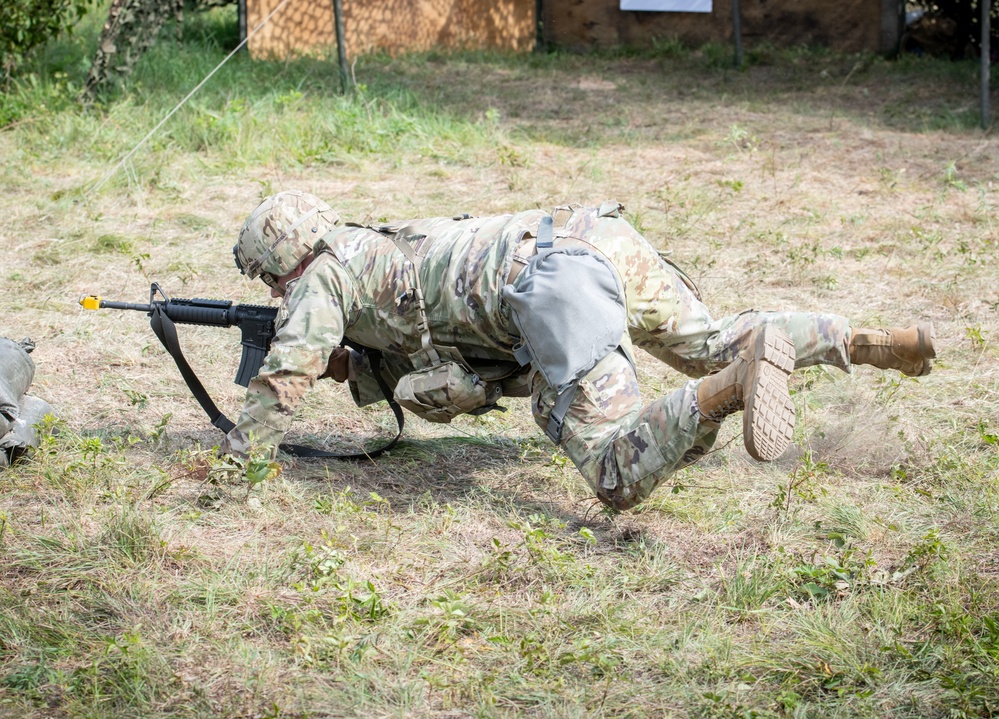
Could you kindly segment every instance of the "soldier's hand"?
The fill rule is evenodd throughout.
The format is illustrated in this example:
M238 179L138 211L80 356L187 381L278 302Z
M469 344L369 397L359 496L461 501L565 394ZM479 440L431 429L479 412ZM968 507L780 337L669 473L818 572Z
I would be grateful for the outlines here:
M350 363L350 350L343 347L337 347L331 355L325 372L318 379L332 378L334 380L341 383L345 381L349 378Z

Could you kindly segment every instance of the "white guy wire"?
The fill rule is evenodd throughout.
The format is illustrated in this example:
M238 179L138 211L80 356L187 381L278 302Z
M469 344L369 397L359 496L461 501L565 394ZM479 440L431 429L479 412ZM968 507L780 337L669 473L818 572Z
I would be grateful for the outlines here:
M117 172L134 153L158 131L170 118L174 114L237 52L290 0L283 0L280 4L271 11L236 47L196 86L141 140L124 156L120 160L102 180L99 184L88 192L87 196L94 194Z

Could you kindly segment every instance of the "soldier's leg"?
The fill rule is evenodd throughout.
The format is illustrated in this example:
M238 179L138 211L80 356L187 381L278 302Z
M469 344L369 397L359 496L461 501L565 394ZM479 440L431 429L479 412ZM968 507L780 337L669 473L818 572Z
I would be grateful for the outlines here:
M773 325L785 331L794 343L797 368L827 363L845 370L850 366L849 344L851 327L848 318L826 313L749 311L714 319L706 305L698 299L676 271L664 261L655 264L647 263L644 276L636 277L628 266L623 270L628 288L629 333L634 343L688 376L700 377L725 367L744 349L740 341L748 337L751 330L764 325Z
M629 331L632 342L687 375L694 377L704 376L727 366L744 348L744 341L753 329L764 326L778 327L789 335L795 347L795 369L824 363L847 371L853 364L865 364L884 369L895 369L909 376L926 376L930 371L936 354L933 324L927 322L904 328L873 329L854 327L846 317L828 313L747 311L713 320L706 306L697 299L667 265L652 272L644 284L642 293L629 294Z
M580 382L564 423L560 445L602 502L621 511L635 506L646 498L676 470L691 463L706 453L716 440L719 424L703 421L696 407L697 381L690 381L682 388L643 407L633 366L620 350L609 354ZM534 374L532 392L532 407L536 423L545 430L557 394L538 372Z
M744 348L738 343L754 328L768 324L781 328L791 337L795 347L796 368L827 363L847 370L850 365L849 343L851 323L845 318L834 314L791 312L765 312L749 311L716 319L676 269L663 259L645 238L623 219L611 217L594 217L591 211L574 214L564 231L571 233L563 242L587 245L607 257L618 270L627 296L627 319L630 337L633 343L688 376L701 377L726 367Z

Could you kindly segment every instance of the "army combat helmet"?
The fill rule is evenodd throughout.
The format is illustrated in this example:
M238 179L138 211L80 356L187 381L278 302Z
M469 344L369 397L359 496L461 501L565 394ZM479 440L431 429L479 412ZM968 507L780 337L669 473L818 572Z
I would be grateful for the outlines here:
M315 196L301 191L293 190L278 193L267 198L251 213L244 223L233 251L237 268L251 279L261 276L270 286L275 279L293 271L311 251L316 242L340 222L339 215L327 204Z

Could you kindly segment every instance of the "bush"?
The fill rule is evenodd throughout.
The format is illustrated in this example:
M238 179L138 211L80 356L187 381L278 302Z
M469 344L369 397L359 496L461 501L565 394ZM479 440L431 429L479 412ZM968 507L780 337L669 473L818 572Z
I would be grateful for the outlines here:
M0 4L0 65L5 81L9 81L12 72L29 55L32 50L65 30L71 29L73 25L86 11L94 0L3 0Z

